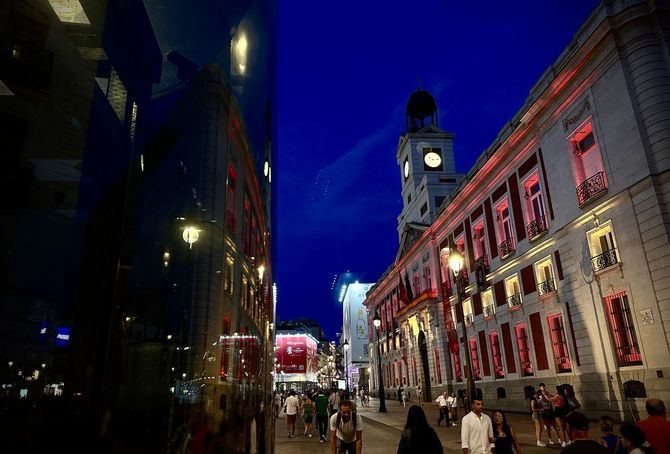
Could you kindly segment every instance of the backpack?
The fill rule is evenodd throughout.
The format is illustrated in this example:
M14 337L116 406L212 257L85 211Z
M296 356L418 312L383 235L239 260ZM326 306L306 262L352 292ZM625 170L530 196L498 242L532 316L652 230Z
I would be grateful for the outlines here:
M357 421L357 412L352 410L352 422L354 429L356 429ZM338 410L336 420L336 428L339 428L341 423L341 414Z

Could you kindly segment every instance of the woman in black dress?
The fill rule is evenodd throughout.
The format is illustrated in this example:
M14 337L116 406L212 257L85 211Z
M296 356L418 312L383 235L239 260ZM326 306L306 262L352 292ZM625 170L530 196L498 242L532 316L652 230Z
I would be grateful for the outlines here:
M429 426L423 409L416 405L412 405L409 409L406 424L401 436L397 451L398 454L413 454L417 453L436 454L443 454L443 447L436 433L433 428Z
M496 454L522 454L522 451L518 443L517 438L511 426L507 423L505 414L500 410L494 411L492 416L495 451Z

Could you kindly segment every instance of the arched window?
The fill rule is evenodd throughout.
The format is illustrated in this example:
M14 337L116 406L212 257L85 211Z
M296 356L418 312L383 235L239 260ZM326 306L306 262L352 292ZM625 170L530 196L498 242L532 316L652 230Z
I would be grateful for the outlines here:
M624 396L627 398L646 398L647 396L646 389L644 383L636 380L631 380L623 383L624 389Z
M525 386L524 389L524 395L526 399L528 399L536 393L535 388L532 386Z
M496 390L497 398L500 399L505 399L506 397L506 391L504 387L498 387Z

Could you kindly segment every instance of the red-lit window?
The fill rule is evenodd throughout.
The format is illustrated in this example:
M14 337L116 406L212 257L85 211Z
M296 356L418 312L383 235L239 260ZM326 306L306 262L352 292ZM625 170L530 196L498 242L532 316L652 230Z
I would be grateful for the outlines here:
M464 234L455 239L455 244L456 248L464 259L463 267L461 270L461 276L465 279L469 279L468 268L468 261L467 259L468 255L466 252L465 242L465 238Z
M438 385L442 383L440 360L438 348L434 350L435 369L435 373Z
M462 381L463 377L462 376L462 372L460 360L460 356L458 352L452 352L452 356L456 381Z
M479 220L474 224L473 229L473 234L475 254L475 258L478 260L482 260L486 262L486 240L485 233L484 224L483 220Z
M527 335L526 324L523 324L515 326L515 332L522 372L523 376L533 375L533 366L531 360L531 354Z
M642 361L637 340L634 326L626 293L624 291L605 297L605 304L608 317L609 326L612 334L617 361L619 366L624 366L641 365Z
M573 169L576 183L579 184L587 179L600 172L604 172L600 151L595 139L592 125L589 120L587 123L580 127L570 139L570 143L573 159Z
M426 290L432 290L431 271L431 270L429 266L425 266L423 272L424 283L423 288Z
M417 295L422 292L421 277L417 275L418 276L414 276L413 281L413 296L416 298Z
M557 371L560 373L571 372L571 365L565 332L561 313L547 317L550 333L553 351L556 361Z
M226 224L227 228L230 233L235 233L236 229L236 219L235 198L236 188L237 174L232 164L229 164L228 169L228 179L226 201Z
M473 380L481 380L481 371L478 353L477 348L477 344L475 339L469 339L469 347L472 367L473 375Z
M524 195L526 202L526 218L527 223L531 223L533 221L542 222L544 226L545 218L545 208L540 183L538 174L536 172L523 183L524 191Z
M495 378L504 378L505 376L502 359L500 344L498 333L492 331L489 335L489 340L491 348L494 370L494 374Z

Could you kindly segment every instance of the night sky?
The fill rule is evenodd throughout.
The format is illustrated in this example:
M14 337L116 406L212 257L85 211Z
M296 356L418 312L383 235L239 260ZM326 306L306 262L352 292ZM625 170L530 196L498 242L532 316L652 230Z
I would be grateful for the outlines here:
M278 223L278 253L275 277L279 290L277 312L280 320L304 316L317 319L331 340L341 328L342 313L331 288L333 275L349 270L359 275L361 282L375 282L392 262L398 249L397 217L402 209L400 171L395 159L399 135L403 132L405 103L419 83L435 97L438 106L440 127L455 134L456 171L466 174L482 151L489 146L507 121L520 109L534 83L557 58L598 3L594 0L491 2L447 2L443 1L385 2L351 1L315 2L297 1L281 2L278 21L278 106L279 135L277 171Z

